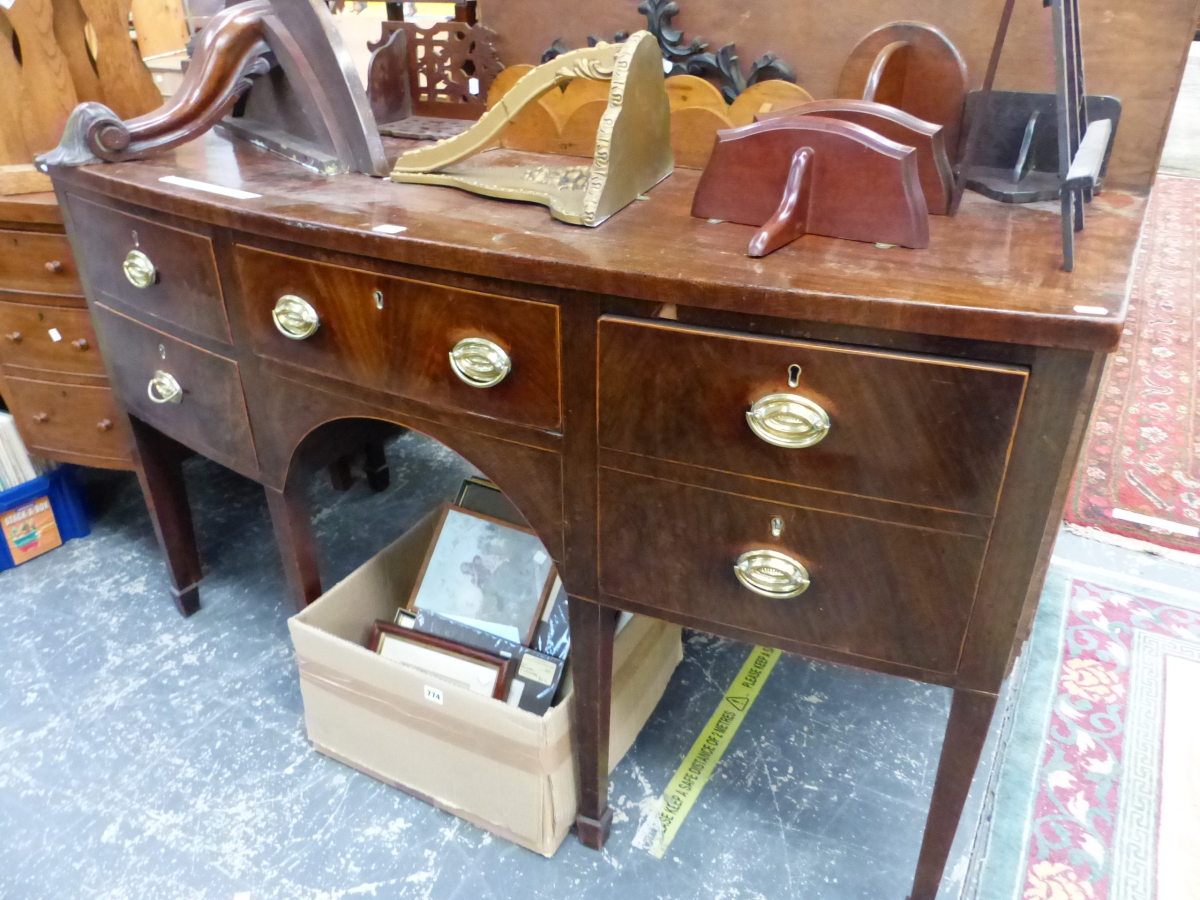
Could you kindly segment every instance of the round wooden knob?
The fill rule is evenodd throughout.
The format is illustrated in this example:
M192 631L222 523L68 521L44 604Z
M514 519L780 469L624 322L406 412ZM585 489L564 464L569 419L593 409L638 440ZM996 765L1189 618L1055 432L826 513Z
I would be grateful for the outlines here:
M86 351L90 346L88 340L81 338L71 342L76 349L80 351Z
M52 274L60 274L63 270L63 263L58 260L54 260L45 263L45 267L46 271Z
M48 422L50 417L47 413L43 412L39 412L32 416L33 420L38 423L44 423Z
M111 430L114 424L108 419L104 419L97 423L97 429L101 432L106 432Z
M5 335L6 340L12 343L20 343L22 339L22 336L20 332L14 332Z

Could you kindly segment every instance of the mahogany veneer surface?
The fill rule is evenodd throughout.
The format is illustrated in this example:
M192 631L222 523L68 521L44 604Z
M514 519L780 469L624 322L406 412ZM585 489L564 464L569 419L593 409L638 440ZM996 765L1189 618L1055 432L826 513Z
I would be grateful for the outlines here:
M196 610L199 567L179 462L181 443L264 483L285 569L300 605L321 593L297 459L374 419L422 431L462 454L503 489L553 554L570 595L581 841L602 846L611 817L605 787L614 610L622 607L721 634L952 687L956 691L912 896L933 900L1001 682L1032 615L1106 353L1118 345L1126 310L1126 289L1146 203L1141 195L1111 191L1097 197L1077 246L1075 273L1061 273L1057 209L999 204L968 194L959 216L930 218L930 249L912 252L809 235L763 260L744 256L753 227L710 223L689 215L698 173L679 170L597 230L555 223L544 210L431 186L399 185L357 175L321 177L259 149L212 136L140 162L54 171L106 362L130 414L147 495L182 611ZM745 413L755 398L786 391L823 406L832 424L824 441L801 450L770 446L751 432ZM744 588L734 576L734 561L749 548L784 551L809 570L811 586L793 600L767 599ZM493 388L472 388L455 379L446 354L467 336L486 337L510 354L513 370ZM302 295L319 313L322 326L308 339L291 341L275 330L270 311L283 293ZM138 293L119 270L133 231L163 274L158 286ZM181 404L153 403L146 387L158 369L172 373L184 390ZM169 174L261 195L243 200L161 183ZM493 151L475 163L529 158L513 151Z

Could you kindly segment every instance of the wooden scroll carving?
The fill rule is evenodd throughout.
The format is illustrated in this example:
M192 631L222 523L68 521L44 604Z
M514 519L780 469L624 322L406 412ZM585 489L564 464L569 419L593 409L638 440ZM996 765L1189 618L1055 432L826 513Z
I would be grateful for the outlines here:
M692 216L763 227L749 244L749 256L763 256L807 233L923 249L929 245L928 213L919 179L916 151L854 123L813 115L777 118L721 133L694 196Z
M191 140L217 125L328 175L351 170L383 175L388 168L363 91L341 46L322 0L280 0L277 6L269 0L249 0L231 5L213 17L203 31L179 91L155 112L125 121L105 105L94 102L80 104L69 117L60 145L37 160L42 170L51 165L79 165L135 159Z
M966 64L956 48L942 32L932 26L913 22L898 22L883 26L864 37L852 52L842 70L838 90L839 97L874 101L898 108L924 121L942 126L946 150L951 160L957 160L964 104L968 86Z
M916 150L918 173L929 214L948 216L953 193L953 174L944 143L943 130L940 126L920 120L894 107L865 100L826 100L812 102L785 110L760 113L757 118L762 121L788 116L815 115L852 122L867 128L896 143L912 147Z
M671 173L673 166L669 130L669 104L664 86L663 67L653 36L641 31L619 46L606 44L570 52L527 73L466 132L425 148L410 151L399 158L391 176L393 181L451 186L492 197L538 203L549 207L554 218L576 225L597 226ZM607 100L595 137L595 154L591 165L565 166L551 164L491 166L467 159L494 145L515 116L559 84L572 80L607 83Z
M410 22L384 21L380 41L367 46L374 52L369 66L367 93L382 134L422 139L441 139L462 132L485 112L488 93L494 80L504 68L495 49L496 34L484 26L458 21L438 23L425 30Z
M677 0L644 0L637 8L647 19L646 29L658 40L663 59L671 65L666 73L669 77L688 75L701 78L712 84L730 105L749 87L773 80L796 82L796 73L792 67L769 51L751 64L748 75L744 74L734 43L727 44L715 52L710 52L708 43L698 37L685 42L683 30L673 27L672 20L679 11ZM570 50L564 41L559 37L543 54L541 62L545 63ZM613 37L614 44L628 40L628 32L621 32ZM589 36L589 45L596 46L601 40Z

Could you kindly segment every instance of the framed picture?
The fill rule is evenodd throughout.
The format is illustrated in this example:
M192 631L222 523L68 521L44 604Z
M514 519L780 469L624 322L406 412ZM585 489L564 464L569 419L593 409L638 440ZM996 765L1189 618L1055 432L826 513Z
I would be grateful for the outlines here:
M415 587L406 607L410 610L427 610L526 646L533 640L548 595L555 566L537 536L531 530L516 527L494 518L449 505L443 511Z
M439 637L420 632L378 619L373 626L369 648L383 657L435 675L441 679L478 694L502 700L506 698L512 661Z
M528 524L517 508L495 484L485 478L477 477L469 477L462 482L454 505L475 511L521 528L528 528Z

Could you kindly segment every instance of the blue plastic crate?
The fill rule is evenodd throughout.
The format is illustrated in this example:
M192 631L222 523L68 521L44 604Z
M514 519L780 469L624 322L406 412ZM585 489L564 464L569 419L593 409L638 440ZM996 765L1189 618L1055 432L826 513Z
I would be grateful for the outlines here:
M70 466L62 466L26 483L0 493L0 572L36 557L70 539L87 536L90 531L80 492ZM53 513L53 525L47 522L47 511ZM48 500L48 510L41 504ZM14 548L18 559L14 560Z

